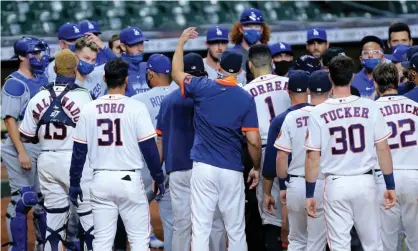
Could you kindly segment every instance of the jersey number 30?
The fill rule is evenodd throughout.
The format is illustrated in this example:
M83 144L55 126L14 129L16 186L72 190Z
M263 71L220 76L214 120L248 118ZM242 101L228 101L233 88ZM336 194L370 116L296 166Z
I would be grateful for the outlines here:
M116 146L121 146L124 144L121 140L121 135L120 118L119 118L112 121L111 119L98 119L97 122L97 126L101 128L102 130L102 135L107 139L99 138L98 139L98 145L101 146L111 146L114 142Z
M339 134L340 137L336 137L336 143L340 144L340 148L334 147L331 149L333 155L339 155L346 154L349 148L353 153L359 153L365 150L365 137L364 126L360 124L353 124L348 127L347 130L341 126L329 128L330 135L334 135Z

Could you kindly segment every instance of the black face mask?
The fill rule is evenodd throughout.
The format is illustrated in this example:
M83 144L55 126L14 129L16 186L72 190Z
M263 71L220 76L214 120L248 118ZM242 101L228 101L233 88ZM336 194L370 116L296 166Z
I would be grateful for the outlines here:
M280 76L284 76L289 70L293 64L293 62L291 61L280 61L278 62L274 62L275 67L274 71L276 74Z
M150 75L148 71L146 73L145 80L146 78L146 82L149 88L152 89L153 87L151 84L151 82L149 78Z

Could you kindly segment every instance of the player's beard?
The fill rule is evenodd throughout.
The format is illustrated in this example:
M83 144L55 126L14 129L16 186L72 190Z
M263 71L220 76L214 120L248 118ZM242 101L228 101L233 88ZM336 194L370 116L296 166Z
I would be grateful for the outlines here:
M217 56L214 56L210 50L208 50L209 54L209 55L213 61L217 63L219 61Z

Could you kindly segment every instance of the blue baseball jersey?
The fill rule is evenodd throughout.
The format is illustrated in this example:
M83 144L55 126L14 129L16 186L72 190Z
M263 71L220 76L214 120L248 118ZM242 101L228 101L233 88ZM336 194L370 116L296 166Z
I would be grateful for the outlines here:
M109 47L106 46L102 49L104 50L99 50L99 52L97 54L95 65L95 66L99 66L104 64L113 59L117 57L112 51Z
M415 87L415 88L403 95L414 101L418 103L418 86Z
M272 121L270 125L268 135L266 148L265 153L262 175L268 178L273 178L277 176L276 170L276 166L277 148L274 147L274 144L278 136L284 121L287 115L292 111L297 110L304 107L310 105L307 103L303 103L301 104L295 105L289 108L284 112L275 117ZM289 164L292 158L289 157Z
M412 90L415 86L416 85L412 82L409 81L404 83L399 83L398 88L398 94L403 95Z
M372 79L368 79L365 68L364 67L361 71L356 74L355 75L351 85L357 88L360 93L361 96L366 98L370 98L370 97L373 93L375 91L374 84L374 80Z
M166 96L162 101L157 120L156 131L158 135L162 136L163 152L166 172L169 173L176 171L187 170L192 169L193 162L190 158L190 153L193 145L195 132L193 124L194 104L192 98L184 98L179 88Z
M182 95L193 99L195 107L194 117L195 135L193 147L191 153L191 159L195 161L204 163L221 168L243 172L243 168L242 157L244 137L243 132L250 131L258 131L258 121L255 103L253 97L236 84L236 79L232 77L228 77L224 79L211 80L206 77L194 77L188 74L181 85Z

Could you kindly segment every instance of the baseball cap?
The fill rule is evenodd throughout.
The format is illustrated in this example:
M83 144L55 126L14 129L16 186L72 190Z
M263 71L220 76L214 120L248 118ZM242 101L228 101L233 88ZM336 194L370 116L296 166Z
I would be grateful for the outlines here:
M418 53L415 53L412 57L410 61L409 62L409 67L406 68L413 69L418 72Z
M240 23L244 25L249 24L257 24L261 25L264 24L262 13L259 9L253 8L248 8L250 9L245 9L241 15L240 19Z
M199 54L195 53L189 53L184 56L184 72L188 73L197 72L201 72L205 71L205 69L203 59Z
M241 70L242 60L242 55L237 53L233 51L226 51L221 54L219 62L222 69L229 73L237 73Z
M207 42L214 41L224 41L228 42L229 41L228 34L228 29L223 27L215 26L208 28L208 30L206 36L206 40Z
M290 70L288 76L289 79L288 84L288 89L292 91L292 92L301 93L307 92L308 85L309 81L309 72L308 72L301 70Z
M297 58L294 65L296 70L302 70L311 73L317 70L320 70L322 66L321 65L320 60L310 55L304 55Z
M79 38L84 36L84 35L81 31L80 27L77 24L73 23L67 22L60 27L58 31L58 36L59 40L75 40Z
M363 49L363 47L366 43L370 42L374 42L380 45L383 50L384 48L384 44L382 40L376 36L368 35L370 36L367 36L363 37L363 38L360 43L360 51L364 50Z
M152 54L149 58L147 62L147 71L148 69L150 70L157 73L167 74L171 72L171 63L170 59L166 56L162 54Z
M318 40L325 41L326 43L327 39L327 34L325 29L317 28L312 28L307 31L307 42L314 40Z
M96 34L101 34L98 23L94 21L90 21L86 20L79 23L79 24L81 31L83 34L88 32Z
M406 56L407 59L405 61L401 62L401 65L405 68L409 68L409 62L412 57L415 53L418 53L418 46L414 46L410 47L407 51Z
M286 53L293 54L292 48L290 44L282 42L279 42L270 46L270 50L273 57L277 54L282 53Z
M141 42L148 41L148 40L142 33L141 29L138 27L128 26L121 31L119 37L120 35L120 42L124 44L131 45L133 45Z
M324 66L328 66L329 62L336 56L341 55L345 55L344 49L343 49L339 47L330 47L323 56L323 64Z
M401 62L406 60L406 56L407 52L410 47L410 46L402 44L398 44L392 48L392 54L385 54L385 58L389 59L390 60L395 63Z
M331 83L328 76L328 72L327 72L323 70L319 70L312 73L309 78L309 82L308 84L310 91L317 93L321 93L328 92L332 87Z

